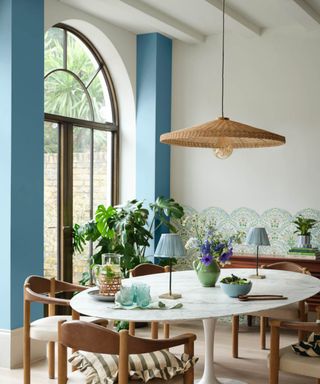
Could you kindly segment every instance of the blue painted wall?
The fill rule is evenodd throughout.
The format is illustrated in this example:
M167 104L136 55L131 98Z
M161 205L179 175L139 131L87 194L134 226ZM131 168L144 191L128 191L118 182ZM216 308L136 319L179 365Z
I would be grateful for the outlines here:
M0 67L0 115L4 118L0 132L0 173L2 181L2 186L0 192L0 208L2 215L0 226L2 237L0 281L0 301L2 307L0 313L0 328L13 329L20 327L23 322L23 282L29 274L43 274L43 85L44 5L42 0L0 0L0 50L1 54ZM38 307L38 313L34 312L34 317L41 313Z
M156 33L140 35L137 38L137 125L136 150L137 156L136 171L137 175L136 182L136 195L138 199L146 199L147 202L152 202L159 196L170 197L170 146L160 143L160 135L171 130L171 100L172 78L172 40ZM161 233L161 230L155 235L156 243ZM152 245L149 250L150 254L154 253Z

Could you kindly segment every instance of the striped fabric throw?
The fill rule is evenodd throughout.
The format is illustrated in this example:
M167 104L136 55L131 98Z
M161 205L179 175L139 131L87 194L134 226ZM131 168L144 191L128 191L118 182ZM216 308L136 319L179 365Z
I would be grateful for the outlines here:
M308 339L308 341L302 341L296 344L292 345L292 348L294 352L303 356L314 357L320 357L320 335L318 334L312 333Z
M134 354L129 356L129 370L128 374L131 380L140 380L146 383L151 380L156 378L161 379L168 380L177 375L182 374L192 367L198 359L194 358L190 359L188 355L184 354L179 358L167 350L156 351L156 352L141 354ZM86 378L86 384L112 384L117 382L118 374L118 355L99 354L83 351L77 351L69 358L69 362L75 367L85 374Z

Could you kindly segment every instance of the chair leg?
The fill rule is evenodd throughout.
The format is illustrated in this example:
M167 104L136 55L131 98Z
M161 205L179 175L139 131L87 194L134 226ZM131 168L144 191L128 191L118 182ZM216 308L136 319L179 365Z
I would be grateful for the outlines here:
M53 342L48 342L48 374L50 379L54 379L55 377L55 343Z
M158 339L158 322L151 322L151 338L154 339Z
M260 319L260 345L261 349L266 349L266 330L268 318L261 316Z
M194 368L192 365L184 374L184 384L193 384L194 382ZM190 357L194 356L194 342L189 341L184 347L184 352L190 356Z
M269 384L278 384L279 378L279 328L271 326L271 340L269 368Z
M24 354L23 359L24 379L24 384L30 384L31 369L30 360L30 338L25 336L24 341Z
M300 301L299 304L299 314L300 312L299 320L302 322L307 322L308 320L308 314L306 311L306 305L304 301ZM308 333L304 331L299 330L298 333L298 337L299 341L302 341L306 339L308 335Z
M61 338L61 328L63 321L59 322L58 329L58 340L59 338L58 347L58 384L66 384L67 382L67 348L60 342Z
M239 316L235 316L235 314L232 318L232 354L233 358L238 358L238 348L239 330Z
M136 335L135 334L135 323L133 322L129 322L129 334L132 336Z
M31 369L30 360L30 356L31 352L30 347L30 303L25 301L24 306L24 333L23 354L23 358L24 380L24 384L30 384Z
M252 326L253 322L253 316L249 315L247 315L247 326L250 327Z
M300 343L302 341L305 340L306 332L299 330L298 333L298 339Z
M170 334L170 328L168 323L164 323L163 325L164 333L164 338L169 338Z
M316 379L316 384L320 384L320 379Z

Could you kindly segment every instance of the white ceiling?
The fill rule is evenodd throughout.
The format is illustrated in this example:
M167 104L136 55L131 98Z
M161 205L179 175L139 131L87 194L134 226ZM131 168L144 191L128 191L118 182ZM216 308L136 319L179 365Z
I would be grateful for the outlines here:
M133 33L142 33L159 32L174 38L191 43L199 42L203 40L209 35L220 32L222 23L221 4L221 0L89 0L59 0L62 2L119 26ZM262 34L265 30L300 25L304 28L320 32L320 0L227 0L226 29L236 32L257 35Z

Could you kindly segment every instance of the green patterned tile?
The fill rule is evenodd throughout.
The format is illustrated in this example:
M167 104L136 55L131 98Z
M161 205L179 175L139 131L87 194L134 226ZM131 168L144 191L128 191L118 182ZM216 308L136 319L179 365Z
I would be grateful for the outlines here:
M257 226L265 227L268 233L270 241L270 247L261 247L261 254L265 254L282 255L287 254L288 250L297 245L297 235L294 233L295 227L292 222L296 216L301 215L316 219L320 222L320 210L307 208L300 211L293 215L287 211L279 208L273 208L266 211L260 215L255 211L249 208L243 207L237 209L229 214L223 209L216 207L210 207L201 212L196 212L193 208L185 207L186 217L193 216L194 220L198 219L206 223L212 223L216 226L217 230L227 235L240 231L247 233L250 227ZM192 222L189 222L187 226L181 225L181 223L175 223L184 242L186 242L191 235L192 231ZM256 247L243 244L234 246L234 253L251 254L255 255ZM195 256L190 253L185 259L179 259L179 269L187 269L192 268L192 262ZM312 231L312 246L320 248L320 223Z

